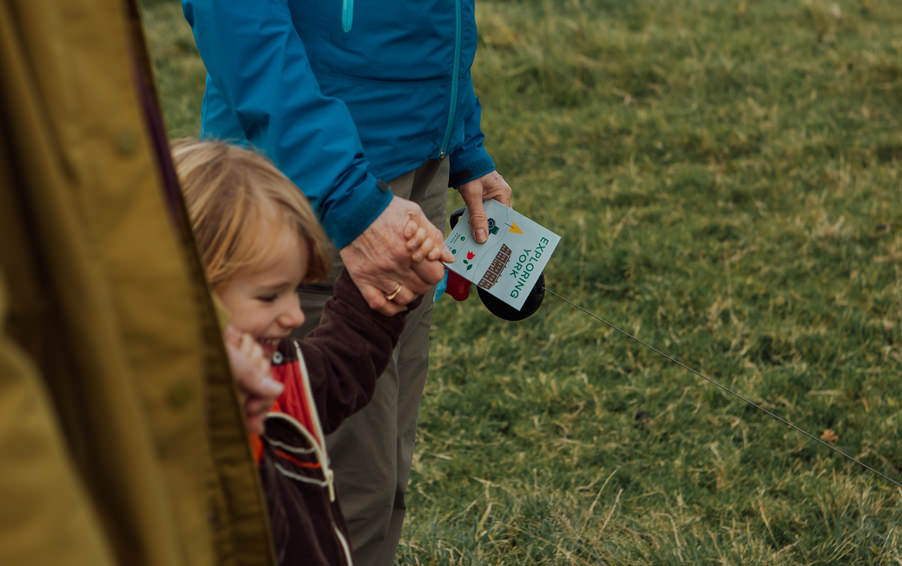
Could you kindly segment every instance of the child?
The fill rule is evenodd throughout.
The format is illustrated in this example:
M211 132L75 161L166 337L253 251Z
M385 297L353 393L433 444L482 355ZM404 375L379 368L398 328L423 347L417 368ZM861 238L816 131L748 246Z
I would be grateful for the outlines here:
M281 564L351 564L344 522L337 503L323 437L371 399L376 380L388 362L403 325L403 316L387 317L371 310L344 270L335 282L333 297L326 303L320 324L302 341L289 338L290 331L304 323L296 287L325 277L329 265L328 242L304 195L264 157L248 150L219 142L184 140L173 145L173 155L200 252L212 290L229 312L231 329L226 330L225 340L240 389L245 393L244 407L250 430L264 434L251 436L269 509L277 557ZM411 219L404 231L415 260L437 259L441 251ZM270 358L272 375L285 389L269 383L259 360L264 356ZM251 336L260 347L250 344Z

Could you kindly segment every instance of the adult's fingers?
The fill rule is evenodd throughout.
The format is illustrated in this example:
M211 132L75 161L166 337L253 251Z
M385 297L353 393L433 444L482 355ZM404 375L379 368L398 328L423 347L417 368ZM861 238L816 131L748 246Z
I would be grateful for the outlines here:
M425 283L421 289L408 288L417 295L425 293L431 286L436 284L444 278L444 266L439 261L423 261L412 266L413 270L421 282Z
M369 285L364 285L359 287L361 294L366 301L370 308L387 316L393 316L406 309L403 305L388 300L381 290Z
M484 176L483 179L484 192L483 193L483 200L496 200L509 207L511 206L512 198L512 189L505 179L496 170Z
M458 189L468 209L470 216L471 234L478 243L484 243L488 237L488 224L484 209L483 200L496 200L509 207L511 203L512 191L510 186L497 171L493 171L481 177L462 185Z
M480 180L476 180L461 186L459 190L469 213L469 218L472 235L476 242L483 243L488 239L488 225L483 203L483 188Z
M398 312L396 306L385 304L389 302L403 306L415 295L424 293L443 276L443 266L437 261L422 261L415 264L412 260L412 250L408 249L405 231L409 234L410 221L414 222L425 231L424 238L431 238L444 246L441 232L427 220L419 206L410 201L395 197L375 221L350 244L341 250L341 256L350 276L360 290L370 307L386 314ZM412 295L405 294L393 301L386 300L385 295L391 293L400 282Z

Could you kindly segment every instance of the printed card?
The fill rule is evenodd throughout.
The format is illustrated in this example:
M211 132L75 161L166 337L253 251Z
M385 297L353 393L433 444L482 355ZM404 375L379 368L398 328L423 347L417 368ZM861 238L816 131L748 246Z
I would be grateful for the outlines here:
M469 211L465 211L445 241L456 258L456 262L445 265L449 269L519 310L530 293L560 240L558 235L510 208L494 200L484 202L489 224L489 238L484 244L478 244L472 239L469 218Z

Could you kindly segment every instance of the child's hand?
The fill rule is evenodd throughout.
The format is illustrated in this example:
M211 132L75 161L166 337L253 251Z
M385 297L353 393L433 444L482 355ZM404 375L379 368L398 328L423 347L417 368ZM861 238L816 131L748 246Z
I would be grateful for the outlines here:
M263 434L263 419L283 390L283 385L271 377L270 361L266 358L261 347L251 335L237 331L233 326L227 326L224 332L224 340L234 378L237 386L241 403L244 408L246 424L250 433Z
M415 263L419 263L426 259L432 261L436 261L440 259L447 262L453 261L453 256L449 254L444 254L450 257L443 257L443 252L445 248L444 242L435 242L431 237L427 237L427 230L416 222L412 217L405 226L404 233L404 237L407 238L407 249L411 251L411 260Z

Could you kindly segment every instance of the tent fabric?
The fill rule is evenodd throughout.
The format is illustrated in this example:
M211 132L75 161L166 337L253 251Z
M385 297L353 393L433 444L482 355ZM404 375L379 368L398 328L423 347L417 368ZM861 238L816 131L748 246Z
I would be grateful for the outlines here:
M269 565L273 560L263 500L215 315L181 206L164 190L172 175L168 154L154 145L163 135L134 3L121 0L0 0L0 209L0 454L4 461L0 479L0 564Z

